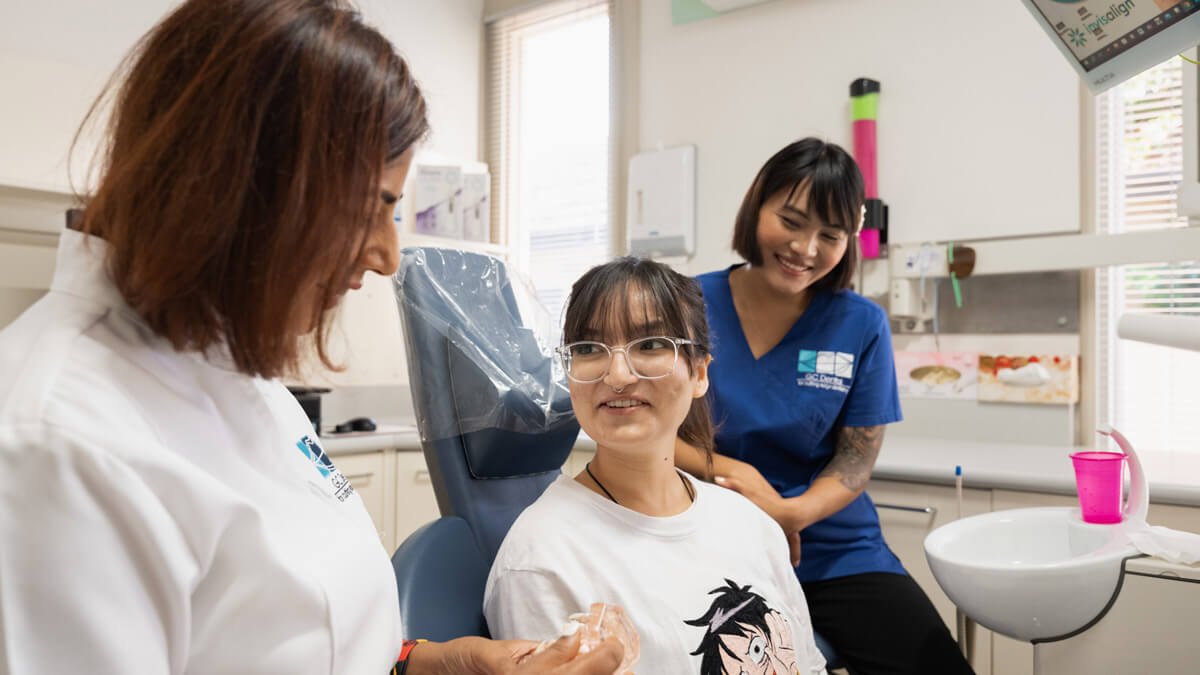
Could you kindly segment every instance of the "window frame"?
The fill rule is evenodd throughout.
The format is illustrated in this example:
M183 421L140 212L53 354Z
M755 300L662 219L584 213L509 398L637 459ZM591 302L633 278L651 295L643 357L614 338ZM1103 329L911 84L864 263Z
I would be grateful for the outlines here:
M1127 268L1148 269L1156 267L1200 271L1200 253L1194 262L1184 263L1099 267L1084 277L1091 292L1085 294L1085 315L1092 315L1091 334L1081 335L1081 341L1091 356L1084 389L1093 393L1089 414L1085 413L1078 439L1085 446L1113 444L1094 437L1093 430L1100 424L1120 425L1122 412L1129 407L1121 405L1121 370L1129 365L1120 362L1123 342L1116 334L1117 323L1122 313L1139 309L1128 305L1129 298L1139 294L1130 292L1132 282L1124 277ZM1121 85L1094 98L1086 94L1084 130L1092 156L1083 158L1092 166L1094 232L1101 235L1184 227L1188 225L1188 218L1168 215L1159 210L1161 220L1152 227L1143 225L1125 226L1121 191L1129 184L1121 172L1122 154L1128 141L1123 130ZM1178 68L1189 67L1178 59L1173 59L1155 68ZM1172 151L1182 156L1184 139L1178 138ZM1192 452L1185 449L1150 447L1146 449L1176 452ZM1183 92L1175 86L1176 105L1183 105ZM1200 298L1200 288L1196 288L1193 297ZM1181 180L1183 176L1174 176L1172 181ZM1142 311L1153 311L1143 306ZM1182 173L1182 159L1179 168Z
M512 47L513 31L552 29L554 25L576 20L579 13L605 12L609 21L609 110L607 236L606 259L624 250L625 217L626 165L635 151L632 139L636 134L637 5L629 0L537 0L485 18L484 42L485 74L482 116L484 155L492 174L492 239L505 247L505 257L513 271L526 268L525 251L514 217L520 205L513 203L519 190L518 177L511 171L518 158L517 140L512 137L514 93L519 85L514 83L520 72L504 72L513 66L512 54L502 52ZM508 78L507 87L501 78Z

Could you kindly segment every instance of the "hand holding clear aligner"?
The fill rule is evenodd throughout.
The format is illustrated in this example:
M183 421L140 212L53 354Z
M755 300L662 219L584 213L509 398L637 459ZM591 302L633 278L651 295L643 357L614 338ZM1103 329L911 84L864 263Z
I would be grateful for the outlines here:
M580 613L569 616L561 634L568 635L581 632L579 655L591 652L607 639L614 637L620 642L624 649L624 658L613 675L633 675L632 667L638 660L640 653L640 638L623 609L619 606L605 603L592 603L588 613ZM540 644L530 655L539 653L554 642L548 641Z

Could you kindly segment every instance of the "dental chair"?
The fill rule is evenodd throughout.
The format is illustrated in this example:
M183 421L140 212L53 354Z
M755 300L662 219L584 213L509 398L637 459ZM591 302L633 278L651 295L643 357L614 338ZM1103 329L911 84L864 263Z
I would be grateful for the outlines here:
M410 381L424 455L442 517L413 533L393 554L405 634L440 641L468 635L488 636L482 610L485 580L496 553L512 522L558 475L579 433L564 380L556 379L550 349L540 344L523 317L504 263L484 254L430 247L406 248L393 281L404 329Z

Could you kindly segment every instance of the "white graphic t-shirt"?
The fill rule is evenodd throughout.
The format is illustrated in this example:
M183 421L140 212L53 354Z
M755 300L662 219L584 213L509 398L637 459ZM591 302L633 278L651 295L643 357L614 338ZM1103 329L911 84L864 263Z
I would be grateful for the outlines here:
M687 511L668 518L651 517L623 508L563 475L517 519L499 550L487 582L484 610L493 637L542 640L557 637L568 614L586 611L593 601L622 605L641 636L641 656L633 670L650 674L824 673L824 660L816 647L803 592L789 564L788 546L780 527L747 499L729 490L691 479L697 498Z

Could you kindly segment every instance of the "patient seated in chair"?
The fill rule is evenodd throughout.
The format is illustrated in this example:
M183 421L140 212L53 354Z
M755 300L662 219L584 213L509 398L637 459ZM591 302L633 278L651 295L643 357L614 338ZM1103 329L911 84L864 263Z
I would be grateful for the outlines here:
M713 430L706 399L710 354L703 300L697 283L654 261L624 258L590 269L573 287L565 319L563 344L557 351L569 380L571 403L582 428L597 444L596 456L577 477L560 476L513 524L500 548L486 583L484 610L493 638L551 639L559 634L564 617L587 611L594 601L623 606L641 641L636 671L645 675L684 673L823 673L825 663L814 642L804 594L790 566L787 540L777 523L741 495L680 473L674 466L675 438L711 452Z

